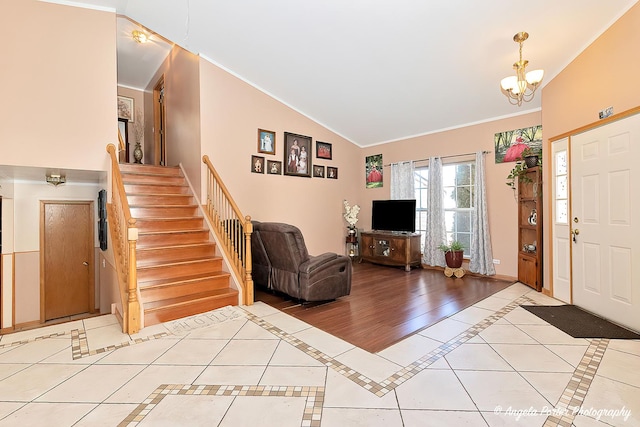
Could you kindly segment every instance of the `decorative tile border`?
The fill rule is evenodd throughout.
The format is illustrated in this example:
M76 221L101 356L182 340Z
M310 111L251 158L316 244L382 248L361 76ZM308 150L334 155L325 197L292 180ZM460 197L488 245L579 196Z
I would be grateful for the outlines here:
M473 338L517 307L522 304L536 304L535 301L525 296L521 296L486 318L430 352L416 361L380 382L375 381L343 364L339 361L327 355L288 333L251 313L247 311L247 318L254 323L288 343L324 365L333 369L340 374L379 397L383 396L416 375L423 370L464 343Z
M588 348L574 372L557 405L553 414L548 416L542 427L570 427L580 410L586 395L595 376L609 343L610 339L592 339Z
M180 384L165 384L160 386L151 394L118 425L121 426L133 426L139 423L168 395L248 396L269 397L296 397L305 398L305 406L301 422L301 427L320 427L325 391L324 387L304 386L260 386L238 385L202 385Z
M151 340L159 339L170 335L165 332L159 333L142 338L137 338L133 341L129 341L118 344L112 345L102 348L93 350L89 350L89 348L86 334L86 330L75 329L71 331L72 345L72 359L75 360L85 357L91 356L115 350L121 348L150 341Z
M56 332L58 333L54 333L33 338L17 341L5 344L0 344L0 349L26 344L37 341L45 339L60 337L66 335L66 332Z

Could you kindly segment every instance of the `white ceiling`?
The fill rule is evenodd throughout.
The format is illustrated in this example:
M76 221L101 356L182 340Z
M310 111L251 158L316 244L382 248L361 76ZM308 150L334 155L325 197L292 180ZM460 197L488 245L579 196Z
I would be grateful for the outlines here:
M71 3L115 10L181 46L209 60L358 145L367 146L533 111L540 108L540 93L533 100L519 107L511 105L499 89L499 81L512 73L512 65L518 58L518 44L511 39L518 31L527 31L530 35L523 48L523 57L529 60L529 69L545 69L543 86L638 0L483 0L393 0L233 0L82 0ZM126 47L119 36L119 84L143 88L148 82L155 63L151 53L122 52ZM130 29L120 31L119 19L119 34L130 35ZM161 52L157 43L150 45Z

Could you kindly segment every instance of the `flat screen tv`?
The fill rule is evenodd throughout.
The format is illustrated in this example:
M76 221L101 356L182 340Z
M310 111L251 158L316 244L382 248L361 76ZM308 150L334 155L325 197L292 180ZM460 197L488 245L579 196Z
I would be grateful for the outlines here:
M409 199L407 200L374 200L372 203L372 229L379 231L406 232L415 232L416 208L416 199Z

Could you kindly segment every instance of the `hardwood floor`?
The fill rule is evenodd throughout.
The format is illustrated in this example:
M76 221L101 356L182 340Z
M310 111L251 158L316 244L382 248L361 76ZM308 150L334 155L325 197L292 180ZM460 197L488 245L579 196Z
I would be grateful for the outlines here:
M364 262L353 264L353 274L351 294L334 301L323 303L309 303L302 305L281 294L276 295L259 288L255 289L255 300L263 302L361 348L373 353L381 351L406 337L439 321L511 285L514 282L467 275L462 278L447 278L442 271L427 269L414 269L406 273L403 268L385 267Z

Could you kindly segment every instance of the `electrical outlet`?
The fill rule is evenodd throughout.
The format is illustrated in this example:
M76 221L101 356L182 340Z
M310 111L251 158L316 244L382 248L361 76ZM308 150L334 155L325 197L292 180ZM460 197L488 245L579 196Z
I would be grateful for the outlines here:
M599 118L602 119L606 118L612 115L613 113L613 107L611 106L599 111Z
M501 263L502 262L498 259L493 259L493 264L496 264L497 265Z

